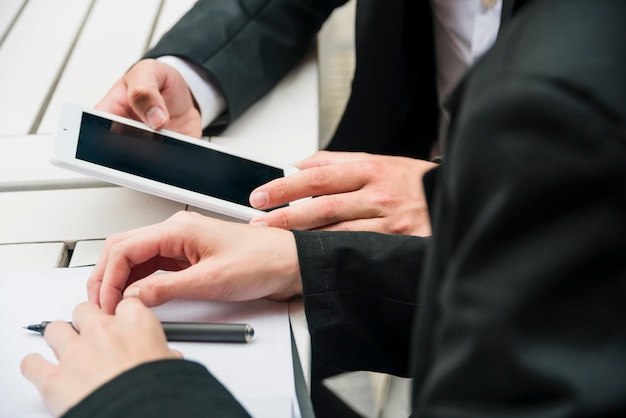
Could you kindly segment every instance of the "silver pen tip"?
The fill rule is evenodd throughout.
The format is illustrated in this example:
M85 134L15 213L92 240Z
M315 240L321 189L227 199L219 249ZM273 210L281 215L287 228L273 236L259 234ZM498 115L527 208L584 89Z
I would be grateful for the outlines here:
M251 325L247 324L246 323L245 332L245 340L246 342L250 342L252 339L254 335L254 330Z

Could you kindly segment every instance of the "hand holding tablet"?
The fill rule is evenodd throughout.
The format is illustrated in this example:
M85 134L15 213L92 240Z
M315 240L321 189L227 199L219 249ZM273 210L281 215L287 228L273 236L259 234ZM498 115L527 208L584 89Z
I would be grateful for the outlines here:
M209 142L169 131L155 131L139 122L103 112L65 103L62 109L51 159L52 163L105 181L247 221L258 216L264 212L251 207L248 201L250 192L259 186L272 180L298 171L296 167L255 160Z

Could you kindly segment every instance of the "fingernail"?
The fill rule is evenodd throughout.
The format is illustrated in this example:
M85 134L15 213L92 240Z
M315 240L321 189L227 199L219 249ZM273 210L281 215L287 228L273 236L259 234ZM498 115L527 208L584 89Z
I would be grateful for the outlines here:
M161 109L157 107L153 107L149 109L146 115L149 124L151 128L155 129L161 127L165 123L166 119L165 113Z
M259 219L254 219L249 222L249 224L252 226L268 227L267 223Z
M250 197L250 203L253 207L258 208L263 207L267 204L269 200L269 195L265 192L253 192Z
M126 298L138 298L139 296L140 288L137 286L133 286L135 287L131 287L127 288L123 294L123 297Z

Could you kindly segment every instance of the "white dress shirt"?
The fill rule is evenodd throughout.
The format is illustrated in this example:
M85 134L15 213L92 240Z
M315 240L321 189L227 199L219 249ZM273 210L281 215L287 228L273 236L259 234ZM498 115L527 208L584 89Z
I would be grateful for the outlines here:
M443 108L442 104L466 72L480 56L484 54L495 42L500 25L502 5L502 0L432 0L434 23L435 46L437 89L441 113L439 141L432 154L439 155L442 148L449 121L449 115Z
M476 59L489 49L495 41L500 24L502 0L432 0L433 8L438 97L440 105ZM222 95L196 66L182 59L171 56L165 56L157 59L176 68L186 81L200 108L203 128L207 126L226 109L226 103ZM449 116L442 110L441 139L445 133Z

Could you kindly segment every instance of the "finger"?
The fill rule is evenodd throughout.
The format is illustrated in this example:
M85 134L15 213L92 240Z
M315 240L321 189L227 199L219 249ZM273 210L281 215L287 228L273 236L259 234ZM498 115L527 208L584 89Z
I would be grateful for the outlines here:
M321 231L367 231L393 235L398 234L425 237L432 235L429 220L427 216L422 217L422 222L415 222L415 219L402 219L402 217L396 217L392 218L385 216L381 216L349 220L326 225L320 227L310 228Z
M100 305L100 291L107 262L110 248L117 243L122 241L128 237L140 232L142 228L126 231L128 232L114 234L108 237L105 243L105 245L87 281L87 291L88 301Z
M126 298L117 305L115 312L115 316L120 320L124 322L124 325L147 332L151 331L155 335L161 335L162 342L165 343L166 339L162 326L156 314L147 307L142 301L137 298Z
M74 309L72 316L72 322L73 326L77 331L82 333L89 330L92 322L96 319L100 318L104 318L107 316L96 304L89 302L84 302L77 305Z
M127 97L127 91L126 84L123 78L121 78L115 83L103 99L95 105L95 109L125 117L137 120L140 120L134 112L129 105Z
M98 262L92 271L88 279L86 284L87 290L87 300L100 306L100 299L99 297L102 280L104 269L104 263Z
M109 250L100 290L100 304L105 312L113 313L116 305L122 298L123 291L129 285L129 278L133 281L141 279L141 277L132 275L134 266L142 265L152 259L161 260L161 264L172 264L162 260L175 259L182 263L186 263L186 256L184 252L184 247L181 242L186 236L185 230L179 227L176 222L166 222L146 228L112 246ZM160 266L153 263L150 269L143 269L144 273L157 270Z
M251 193L250 202L252 206L261 209L266 209L281 206L287 203L307 197L344 193L357 190L365 185L374 173L365 159L358 161L328 166L316 167L304 170L285 177L274 180L256 189Z
M328 151L322 150L305 159L293 164L293 165L302 170L310 168L343 163L364 159L369 159L373 158L372 154L361 152L346 152Z
M44 336L46 342L54 352L56 358L59 359L63 357L66 350L79 336L72 324L61 321L55 321L46 325Z
M88 301L100 305L100 291L108 257L108 250L111 245L111 242L108 238L104 247L91 273L90 274L86 284Z
M322 196L299 203L295 205L274 210L251 221L251 223L263 223L268 226L290 230L295 229L299 230L314 229L342 222L360 219L376 218L380 216L378 209L373 205L364 204L361 193L357 192L343 193L334 195Z
M20 364L21 373L26 379L35 385L40 392L44 392L43 388L50 386L50 379L54 376L58 366L57 366L45 359L40 354L29 354L23 358Z
M134 320L145 315L151 318L158 325L159 321L155 314L149 309L146 306L139 298L125 298L116 306L115 313L116 316L126 320Z
M167 125L169 121L169 115L165 101L161 93L166 78L160 69L161 64L154 60L143 60L134 66L124 77L127 88L128 102L133 111L138 115L141 120L153 129L160 129Z
M176 272L163 274L158 273L148 277L130 286L124 293L124 298L137 298L148 307L158 306L171 300L185 298L211 300L245 300L259 297L253 288L248 288L242 283L238 284L232 280L221 280L212 271L208 271L206 266L195 264L186 269ZM240 286L237 290L233 289Z
M388 224L385 220L385 218L369 218L367 219L358 219L330 224L315 228L316 231L361 231L376 232L388 234L394 234L389 229Z
M147 277L135 283L127 288L123 295L123 300L132 299L136 299L148 307L152 307L161 305L171 300L182 298L201 298L205 295L210 294L210 287L201 288L200 283L205 281L199 279L207 277L194 272L198 269L192 266L187 269L172 273L164 274L158 273Z
M174 358L183 359L184 359L184 357L183 353L178 350L174 349L170 349L170 351Z

